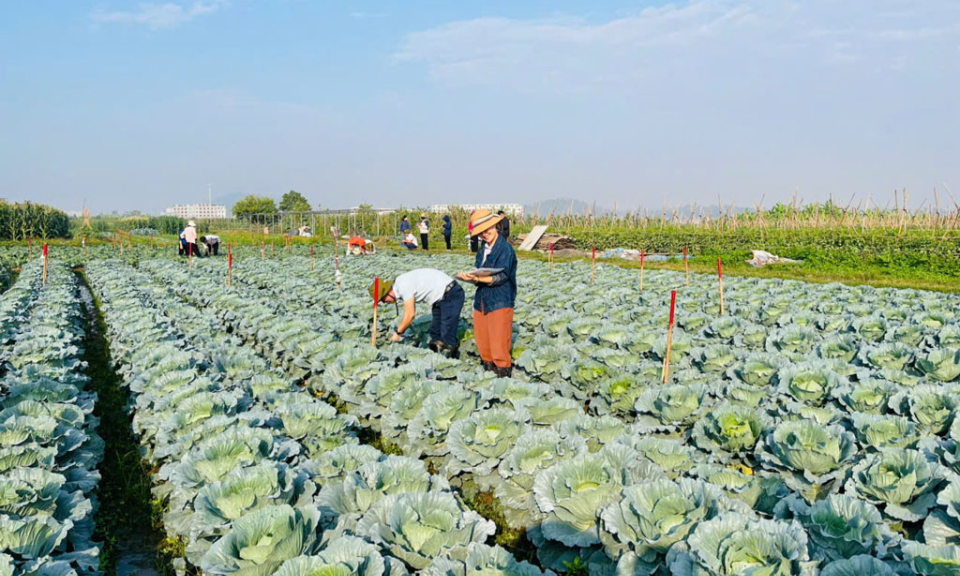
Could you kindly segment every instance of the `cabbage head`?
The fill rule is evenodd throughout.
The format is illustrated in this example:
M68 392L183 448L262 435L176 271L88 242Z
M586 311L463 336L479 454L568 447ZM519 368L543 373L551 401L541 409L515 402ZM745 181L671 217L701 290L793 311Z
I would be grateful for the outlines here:
M631 413L637 399L646 388L645 381L636 375L626 374L602 381L597 387L597 397L591 401L591 407L595 407L599 411L601 405L607 411L617 415L623 415Z
M779 475L766 475L761 471L749 470L749 474L732 467L704 464L695 467L691 472L694 476L721 488L729 498L738 500L744 503L749 507L764 514L771 515L778 503L791 493Z
M951 483L938 493L937 500L938 507L923 522L923 533L925 542L930 545L940 546L951 545L960 545L960 481L955 476Z
M721 374L727 370L738 360L733 348L726 345L712 345L701 348L696 348L692 350L691 354L694 364L702 371L706 373Z
M842 559L834 561L826 565L820 572L820 576L898 576L898 572L893 568L890 562L880 560L874 557L866 555L860 555L847 559Z
M853 336L837 334L826 338L817 346L817 353L821 358L831 360L841 360L845 362L850 362L857 355L859 348L858 342Z
M663 558L672 545L683 540L699 523L713 518L724 512L736 509L747 511L747 507L740 502L729 500L718 487L697 480L681 479L676 482L669 480L659 480L623 488L617 501L601 511L600 537L606 553L610 558L618 560L626 554L635 557L627 560L633 569L632 574L653 574L663 562Z
M787 364L786 359L779 355L767 353L751 353L729 370L729 376L751 386L762 387L771 384L774 380L779 370Z
M531 423L536 426L550 426L567 420L583 413L583 409L580 403L572 399L558 396L547 399L530 398L519 401L519 408L529 413L531 417Z
M564 437L571 437L578 436L586 440L588 448L592 453L600 450L602 446L606 445L621 437L628 435L631 431L625 422L613 416L607 416L595 417L584 414L580 414L573 418L564 421L559 424L560 434Z
M707 413L694 424L692 438L698 447L713 454L715 458L725 462L733 455L753 452L756 445L771 425L769 419L764 413L746 406L731 404L722 404Z
M854 432L861 445L866 448L878 451L891 450L913 447L919 439L919 435L916 425L908 419L900 416L857 413L852 413L851 417Z
M833 395L848 411L874 414L882 414L888 411L889 399L900 390L899 386L887 380L868 379L854 384L846 384L833 390Z
M498 546L492 547L476 543L472 543L467 546L465 558L461 559L462 551L436 559L431 565L419 573L419 576L555 576L554 571L543 571L527 562L517 561L511 553Z
M559 462L585 454L587 447L585 440L579 436L562 436L554 428L533 428L524 432L506 454L497 470L503 481L494 490L504 507L504 512L507 522L514 528L530 526L540 517L533 494L533 486L537 474Z
M905 558L916 575L923 576L957 576L960 572L960 546L933 546L911 541L904 543L902 547Z
M815 576L817 564L809 559L807 537L800 524L771 520L754 520L746 516L734 513L725 515L700 523L685 543L676 544L667 555L667 562L673 576L738 576L752 574L768 576Z
M829 561L848 558L864 554L882 557L897 543L898 538L888 527L879 511L871 504L849 495L833 494L809 506L803 499L793 496L783 501L777 508L777 516L782 519L796 519L802 524L809 537L810 554L816 561Z
M789 487L802 495L809 501L814 501L838 486L834 486L835 482L852 462L858 451L853 435L838 425L822 425L814 421L802 419L783 422L770 432L758 448L758 456L765 468L783 473L783 478Z
M670 385L650 388L643 392L639 397L635 405L637 412L650 415L664 426L686 426L698 418L706 409L708 398L708 390L706 386L700 385Z
M915 450L895 450L869 456L854 467L852 475L845 487L847 492L879 506L884 506L885 513L895 519L911 522L916 522L924 519L931 508L936 504L937 492L945 480L945 473L939 465L928 460L923 453Z
M200 567L205 574L222 575L231 574L239 576L267 576L273 574L284 562L300 555L313 553L318 545L320 513L317 509L309 506L296 509L288 505L265 507L245 515L234 523L229 532L214 544L201 560Z
M960 350L956 349L937 349L924 354L920 354L916 359L916 367L930 380L938 382L951 382L960 377Z
M819 336L817 332L810 328L798 326L793 326L773 331L767 339L766 348L768 352L779 353L796 362L803 361L813 350L819 341Z
M434 559L444 555L452 549L474 543L482 543L495 533L495 523L484 519L476 513L468 510L449 492L396 494L386 497L370 508L357 524L356 533L367 538L386 552L404 562L413 569L422 570L429 566Z
M390 570L377 547L356 537L346 536L334 540L320 552L310 556L301 556L288 560L275 572L275 576L400 576L401 570Z
M898 393L891 398L889 403L892 409L898 414L906 416L916 423L921 430L928 433L939 435L946 431L950 425L953 418L957 403L957 393L943 386L922 385Z
M453 423L447 437L447 444L451 456L446 465L447 476L456 476L465 472L472 473L478 482L483 478L495 473L501 459L514 444L526 427L530 419L529 414L524 411L513 410L502 408L495 408L477 412Z
M901 343L886 343L875 346L868 346L863 348L860 352L859 356L863 362L879 370L885 369L890 370L904 370L913 361L914 355L914 349Z
M792 397L800 402L816 406L822 405L830 398L831 392L843 384L842 379L826 366L817 362L806 362L789 366L781 369L778 374L779 388L780 392Z

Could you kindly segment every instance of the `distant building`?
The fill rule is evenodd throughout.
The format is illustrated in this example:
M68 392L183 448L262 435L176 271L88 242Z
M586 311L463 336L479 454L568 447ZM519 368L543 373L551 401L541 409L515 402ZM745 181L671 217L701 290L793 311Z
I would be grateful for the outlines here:
M226 206L222 205L204 204L191 204L187 205L176 205L166 210L164 215L170 215L185 219L223 219L227 218L227 211Z
M504 211L506 215L513 217L522 217L525 208L520 204L448 204L446 205L433 205L429 207L429 211L433 213L448 213L454 210L463 210L469 212L481 209L486 209L495 213L500 210Z

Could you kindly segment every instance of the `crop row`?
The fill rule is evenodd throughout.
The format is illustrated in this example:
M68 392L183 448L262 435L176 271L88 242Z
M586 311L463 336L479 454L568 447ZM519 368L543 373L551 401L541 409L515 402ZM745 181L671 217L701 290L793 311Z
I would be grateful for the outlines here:
M85 390L89 382L82 359L83 320L76 278L70 268L59 262L50 262L46 285L42 284L42 266L38 260L25 264L15 285L0 298L0 323L3 327L2 358L3 377L0 381L0 574L73 575L99 575L99 549L92 541L96 503L93 494L100 478L97 467L103 456L103 442L96 433L97 419L92 415L96 396Z

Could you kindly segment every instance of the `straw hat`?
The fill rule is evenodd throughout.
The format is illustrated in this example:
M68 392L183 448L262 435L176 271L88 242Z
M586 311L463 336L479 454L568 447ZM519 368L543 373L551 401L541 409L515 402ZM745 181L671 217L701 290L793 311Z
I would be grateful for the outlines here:
M369 289L369 293L371 297L376 299L376 302L380 302L389 294L392 289L394 282L393 280L381 280L379 284L379 288L380 292L378 296L375 292L376 283L372 284Z
M481 209L476 211L471 215L469 227L470 227L470 236L476 236L488 229L494 226L502 220L503 216L494 215L488 209Z
M189 220L187 224L189 226L196 226L195 222L193 220Z

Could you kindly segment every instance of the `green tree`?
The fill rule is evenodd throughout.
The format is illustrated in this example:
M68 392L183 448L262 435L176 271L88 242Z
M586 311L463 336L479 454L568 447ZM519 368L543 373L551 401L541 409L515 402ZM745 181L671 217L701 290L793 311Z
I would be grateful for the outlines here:
M232 209L234 217L241 219L250 219L254 215L273 214L277 212L276 204L272 198L253 195L249 195L238 200Z
M281 212L306 212L311 211L311 207L307 199L299 192L292 190L283 195L279 207Z

